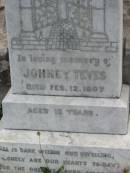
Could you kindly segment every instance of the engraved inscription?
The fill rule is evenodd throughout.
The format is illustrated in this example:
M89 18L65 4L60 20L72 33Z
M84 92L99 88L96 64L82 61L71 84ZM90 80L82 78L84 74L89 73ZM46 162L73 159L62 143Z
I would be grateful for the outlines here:
M73 55L69 56L61 56L57 58L55 55L52 56L45 54L42 53L37 56L32 54L24 55L18 54L17 57L17 61L20 66L26 64L26 63L30 63L32 65L26 67L22 72L21 74L22 76L22 80L25 81L25 88L29 91L44 91L48 90L52 92L59 92L63 91L65 92L84 93L101 93L105 92L105 88L103 83L108 80L109 76L108 71L111 71L112 67L112 63L114 62L116 58L114 54L100 55L93 54L85 56L83 54L80 58L78 54L75 58ZM43 79L49 82L42 83ZM81 81L82 85L77 84ZM54 82L58 80L58 84ZM91 83L95 81L95 84ZM84 68L79 68L82 66ZM67 68L64 67L67 66ZM65 83L62 82L64 81ZM88 81L87 83L85 82Z
M72 80L88 80L92 81L99 80L105 80L106 78L106 72L102 71L97 71L92 70L94 71L82 70L74 70L71 72L69 72L64 70L54 69L55 70L49 69L42 69L38 68L40 69L32 68L32 69L27 68L27 69L23 75L25 78L40 79L58 79L69 80L67 79Z
M59 107L55 108L44 106L40 107L42 106L37 107L39 106L29 106L27 109L26 113L29 114L35 114L33 115L41 114L45 115L50 114L59 115L63 115L68 116L66 115L73 116L85 116L90 117L97 116L99 115L92 110L88 108L89 109L85 108L87 109L79 108L71 108L67 107L69 108Z
M4 173L13 171L13 173L18 173L18 172L22 173L26 172L31 173L41 173L41 171L40 167L42 166L42 167L46 165L47 164L51 169L52 173L54 173L60 165L64 165L65 168L64 173L121 173L122 171L122 160L120 164L119 161L119 156L117 152L116 152L104 150L96 149L91 150L91 148L87 149L83 149L81 150L73 148L74 149L70 148L67 149L59 147L45 146L37 147L34 145L30 148L29 145L24 145L20 144L16 146L12 145L12 147L7 144L2 144L0 148L3 148L3 151L0 151L0 170ZM15 148L16 153L12 152ZM42 153L44 156L44 161L42 155ZM7 150L10 152L6 152ZM7 159L2 159L5 158ZM6 151L5 150L6 147Z
M117 52L118 48L118 41L116 40L114 41L109 38L109 35L106 30L106 9L107 1L105 0L96 1L94 0L39 0L29 0L29 3L25 4L23 0L19 0L19 14L20 26L21 30L18 37L12 38L11 45L12 49L31 50L58 50L65 51L69 50L90 51L98 51L113 52ZM24 19L25 14L31 23L28 27Z

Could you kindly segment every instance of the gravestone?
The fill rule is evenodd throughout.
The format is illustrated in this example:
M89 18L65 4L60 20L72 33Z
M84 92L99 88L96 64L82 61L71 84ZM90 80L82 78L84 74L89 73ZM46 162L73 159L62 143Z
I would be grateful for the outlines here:
M22 94L58 95L73 96L107 97L120 97L120 95L122 84L122 17L123 14L122 9L122 0L79 0L56 0L52 1L50 0L46 1L42 0L7 0L6 5L6 14L9 45L10 59L11 68L12 88L13 93Z
M12 83L12 88L3 101L3 116L0 127L0 170L3 173L41 173L41 166L49 167L52 173L56 173L59 167L64 166L64 173L121 173L130 171L130 123L128 122L129 108L129 91L128 86L122 84L122 18L123 10L122 0L27 0L6 0L6 16L10 59Z

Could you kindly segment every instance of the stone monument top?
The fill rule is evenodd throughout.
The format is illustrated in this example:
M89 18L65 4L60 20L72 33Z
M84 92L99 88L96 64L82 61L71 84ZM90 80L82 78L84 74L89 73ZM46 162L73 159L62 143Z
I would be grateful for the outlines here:
M12 79L12 88L14 93L19 93L47 95L87 96L96 97L119 97L121 92L122 82L122 11L120 10L122 6L122 0L52 0L27 0L7 0L7 22L9 37L9 44Z

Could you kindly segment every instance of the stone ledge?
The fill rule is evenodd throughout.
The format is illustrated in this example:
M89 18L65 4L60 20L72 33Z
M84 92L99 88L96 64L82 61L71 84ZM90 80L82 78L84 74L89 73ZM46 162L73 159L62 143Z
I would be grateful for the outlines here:
M65 97L47 96L25 95L19 95L13 94L9 92L3 102L3 117L4 127L10 129L19 129L40 130L57 131L78 132L99 133L122 134L127 134L128 112L129 94L129 90L128 86L124 86L122 92L120 99L98 98L76 97Z
M37 131L33 131L3 130L0 131L0 159L1 169L2 173L19 173L17 172L24 173L41 172L39 168L45 166L45 161L50 169L56 170L62 165L64 165L65 169L64 173L97 173L101 172L106 173L123 173L123 170L130 166L130 123L129 125L129 133L126 135L100 135L76 133L69 133L49 132L45 131L40 133L40 144L39 141L39 136L37 135ZM44 160L43 159L41 152L43 152Z

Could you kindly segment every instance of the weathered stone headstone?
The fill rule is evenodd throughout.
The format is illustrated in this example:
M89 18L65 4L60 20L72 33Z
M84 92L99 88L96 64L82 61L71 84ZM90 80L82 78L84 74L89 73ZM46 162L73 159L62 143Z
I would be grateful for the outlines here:
M12 89L14 93L28 94L57 95L85 96L100 97L119 97L121 92L122 82L122 18L123 14L122 9L122 0L79 0L56 0L52 1L50 0L46 1L42 0L6 0L6 15L9 41L10 61L11 65Z
M128 172L130 168L130 126L128 133L129 95L129 91L128 86L122 85L122 19L123 11L122 0L10 0L6 0L6 14L8 34L10 58L12 82L12 89L7 95L3 102L3 116L1 128L6 128L0 131L0 169L4 173L38 173L42 172L40 166L47 166L55 173L58 168L63 165L65 169L63 173L119 173ZM89 134L85 132L92 133L105 133L113 135ZM37 130L45 130L42 132L37 132ZM125 136L117 134L127 134Z
M42 0L27 0L12 1L6 0L7 27L9 38L10 61L11 65L12 87L12 93L5 100L3 105L4 115L3 123L5 128L22 129L26 129L79 132L100 133L104 133L123 134L127 133L128 111L128 98L129 92L126 86L122 90L122 10L122 0L90 0L71 1L65 0L46 1ZM27 111L32 104L34 110L31 114ZM27 96L27 94L39 94L45 96ZM42 112L45 107L49 108L48 113ZM51 95L63 95L60 99ZM71 116L66 110L69 109L73 112ZM82 98L82 96L90 96L93 98ZM104 100L98 97L106 97ZM35 115L38 113L38 121ZM17 93L24 95L13 95ZM10 117L11 112L11 121L8 121ZM63 96L72 96L67 98ZM79 98L73 96L80 96ZM23 108L25 104L26 109ZM20 120L18 116L22 117ZM35 112L36 110L41 112Z
M122 0L109 1L107 0L87 0L73 1L63 0L59 1L29 0L28 1L22 0L17 1L13 0L12 1L6 0L6 12L7 26L9 41L10 58L12 81L12 93L19 93L25 94L23 97L19 95L15 98L11 93L5 102L4 107L5 128L17 128L32 129L68 131L88 132L93 133L120 133L122 134L127 132L128 112L128 89L121 89L122 83L121 77L122 71L122 8ZM53 110L57 105L57 100L62 108L58 112L58 119L54 113L54 110L46 116L43 115L44 124L38 128L33 122L37 122L35 117L31 124L23 123L27 120L21 120L19 124L14 125L15 120L15 116L24 114L27 119L32 118L28 112L24 112L23 105L29 106L30 104L39 105L42 107L53 105ZM66 114L62 114L62 112L65 107L73 109L75 113L72 120L79 122L80 128L76 130L76 123L73 127L68 122L72 119ZM81 112L87 108L95 115L93 121ZM65 97L60 97L60 101L50 95L59 95L72 96L66 99ZM30 93L35 94L41 94L46 96L39 96L37 101L34 96L25 96ZM7 121L10 113L13 114L9 126ZM73 96L91 96L93 98L78 98ZM54 120L59 124L58 128L54 128ZM17 114L17 106L21 109L20 114ZM80 115L76 117L77 111L77 106L81 110L77 112ZM101 97L106 97L105 99L95 98L96 96ZM88 122L88 126L84 126L86 121ZM117 118L115 118L115 114L119 114ZM60 123L63 122L63 123L60 129ZM103 127L102 123L106 123ZM16 113L13 113L15 108ZM113 123L111 123L112 119L113 116Z

